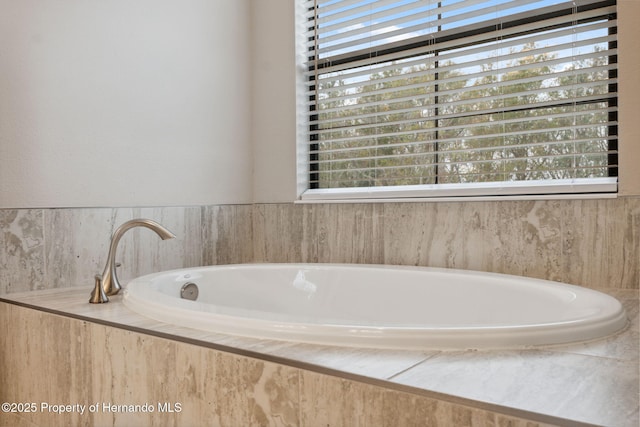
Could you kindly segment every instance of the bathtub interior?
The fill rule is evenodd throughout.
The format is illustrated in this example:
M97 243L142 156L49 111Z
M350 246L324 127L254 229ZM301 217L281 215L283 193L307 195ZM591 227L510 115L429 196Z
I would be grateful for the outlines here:
M440 345L453 346L449 337L454 335L477 346L509 346L509 340L529 346L526 336L535 337L533 345L547 341L551 343L587 339L616 332L626 325L626 316L620 302L609 296L592 290L555 282L497 274L445 269L389 266L304 264L247 264L184 269L159 273L138 278L127 285L125 305L150 317L195 328L256 337L337 344L350 343L350 337L355 337L353 344L369 346L406 345L383 343L382 337L420 342L422 347L440 341ZM189 282L198 284L198 301L180 299L180 287ZM536 338L545 334L553 339ZM429 335L441 338L429 341Z

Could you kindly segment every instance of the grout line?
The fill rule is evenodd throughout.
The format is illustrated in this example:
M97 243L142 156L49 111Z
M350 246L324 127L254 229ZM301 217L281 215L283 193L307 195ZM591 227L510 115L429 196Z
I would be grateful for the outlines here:
M386 378L386 380L392 380L404 373L408 371L434 357L441 354L443 352L436 352L432 354L423 359L404 369Z

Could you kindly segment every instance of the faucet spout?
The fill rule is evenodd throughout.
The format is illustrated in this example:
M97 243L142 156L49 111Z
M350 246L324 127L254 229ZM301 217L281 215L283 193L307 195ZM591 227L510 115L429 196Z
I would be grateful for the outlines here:
M163 240L175 238L176 236L157 222L147 219L134 219L124 223L116 229L111 239L107 260L102 276L101 285L106 295L116 295L122 288L118 280L116 272L116 264L115 257L118 244L123 234L131 228L140 227L144 227L153 231Z

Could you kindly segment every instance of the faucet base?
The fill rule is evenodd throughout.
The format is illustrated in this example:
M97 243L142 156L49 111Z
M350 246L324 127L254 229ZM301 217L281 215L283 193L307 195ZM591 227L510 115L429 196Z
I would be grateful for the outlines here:
M89 302L94 304L101 303L107 303L109 300L108 296L105 293L102 284L102 275L95 275L95 285L94 289L91 294Z

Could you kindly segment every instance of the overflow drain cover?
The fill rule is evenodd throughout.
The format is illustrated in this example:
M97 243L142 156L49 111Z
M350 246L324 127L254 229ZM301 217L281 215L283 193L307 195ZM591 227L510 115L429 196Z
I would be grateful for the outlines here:
M182 299L186 299L194 301L198 298L198 294L199 294L198 288L196 284L191 282L188 282L182 286L180 292L180 296Z

